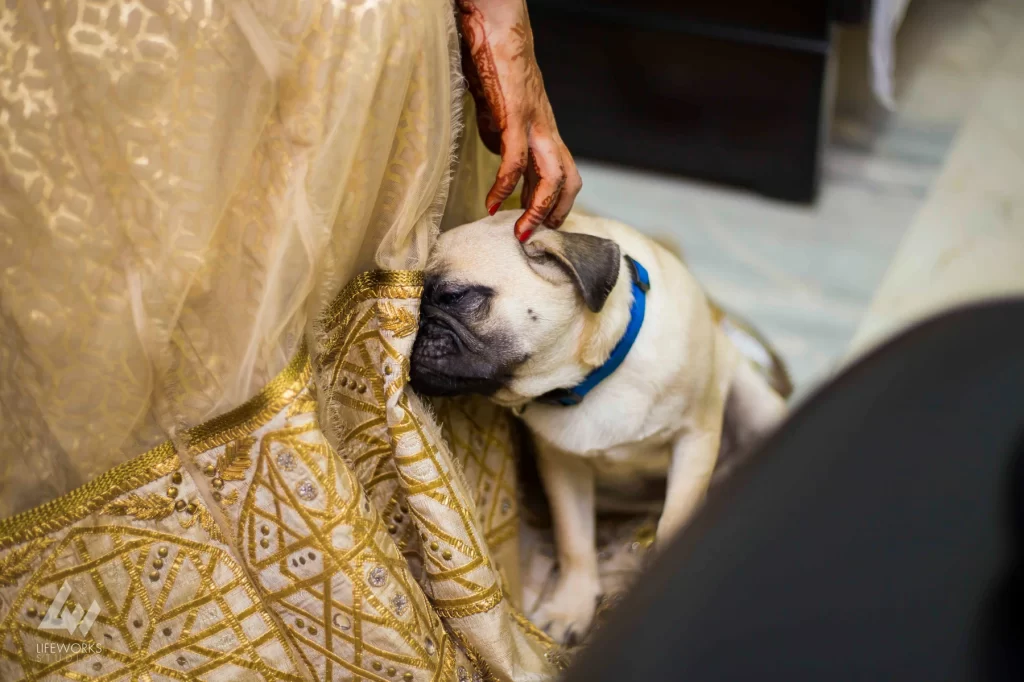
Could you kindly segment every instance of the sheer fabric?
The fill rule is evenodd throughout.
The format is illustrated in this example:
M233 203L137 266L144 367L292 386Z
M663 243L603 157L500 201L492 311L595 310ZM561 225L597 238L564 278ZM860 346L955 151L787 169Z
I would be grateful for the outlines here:
M518 526L514 474L505 472L500 513L484 520L462 473L468 452L449 449L429 409L404 387L419 295L419 274L446 207L455 222L476 219L483 211L479 180L497 167L474 133L460 136L462 91L452 7L447 1L227 3L39 3L28 0L7 6L0 20L3 179L0 188L0 314L1 515L23 512L0 522L0 664L4 678L159 674L190 679L314 679L367 678L540 680L553 675L552 643L521 615L493 552L503 546L515 565ZM38 622L67 582L74 600L99 604L99 624L57 636ZM45 638L100 647L88 657L37 646ZM455 193L447 191L457 156L476 168L460 170ZM493 451L511 473L512 448L507 441ZM489 424L509 417L488 406Z
M368 268L413 269L421 266L444 207L463 97L453 17L448 0L229 2L65 2L13 0L0 13L0 273L0 513L6 515L55 497L191 426L245 402L285 366L317 314L354 274Z

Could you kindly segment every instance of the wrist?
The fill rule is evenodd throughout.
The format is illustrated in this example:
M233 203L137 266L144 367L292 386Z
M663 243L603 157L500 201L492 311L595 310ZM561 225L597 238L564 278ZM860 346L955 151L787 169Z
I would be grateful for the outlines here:
M526 14L526 8L524 0L457 0L457 7L463 21L471 20L482 25L486 32L489 41L501 40L505 35L511 34L516 27L521 25L525 22Z

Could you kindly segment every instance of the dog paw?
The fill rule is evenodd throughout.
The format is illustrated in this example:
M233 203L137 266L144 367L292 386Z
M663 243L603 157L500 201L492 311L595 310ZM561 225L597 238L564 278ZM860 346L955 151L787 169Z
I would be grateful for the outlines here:
M568 575L564 580L560 581L552 595L534 613L532 620L557 642L564 645L571 646L580 643L590 628L600 595L600 588L596 579L579 579Z

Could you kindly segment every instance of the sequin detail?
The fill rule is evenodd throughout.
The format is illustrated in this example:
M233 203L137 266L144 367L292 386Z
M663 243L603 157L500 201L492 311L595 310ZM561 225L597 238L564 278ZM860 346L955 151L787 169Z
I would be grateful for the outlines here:
M295 469L295 460L293 454L290 452L285 451L280 453L277 455L276 462L279 468L284 471L291 471Z
M312 501L317 497L318 491L314 484L308 480L304 480L297 486L296 491L298 497L306 501Z
M376 566L370 570L367 575L367 579L370 584L375 587L381 587L385 585L387 581L387 572L385 568L381 566Z

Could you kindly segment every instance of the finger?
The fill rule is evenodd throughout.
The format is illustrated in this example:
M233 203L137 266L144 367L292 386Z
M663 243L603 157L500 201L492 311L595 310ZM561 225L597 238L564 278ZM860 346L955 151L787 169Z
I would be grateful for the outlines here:
M501 161L495 181L485 199L485 205L490 215L494 215L503 203L514 190L526 168L528 151L525 131L518 127L508 129L502 136L501 155Z
M539 178L535 169L535 165L532 161L527 163L527 168L523 175L522 182L522 187L520 199L520 207L525 211L531 204L534 192L539 181Z
M536 182L531 182L528 175L524 175L523 184L520 199L520 207L525 211L528 206L530 206Z
M555 177L542 177L531 192L529 202L524 208L524 213L517 221L515 225L515 233L520 242L525 242L537 227L543 223L558 200L561 190L561 186L564 181L559 175Z
M574 204L575 199L582 188L582 180L570 153L565 148L562 163L566 178L557 202L545 221L545 225L555 230L563 224Z
M536 228L542 224L556 204L565 181L565 175L559 158L549 144L543 144L534 149L531 159L539 180L533 190L529 204L515 226L515 233L521 242L525 242Z

